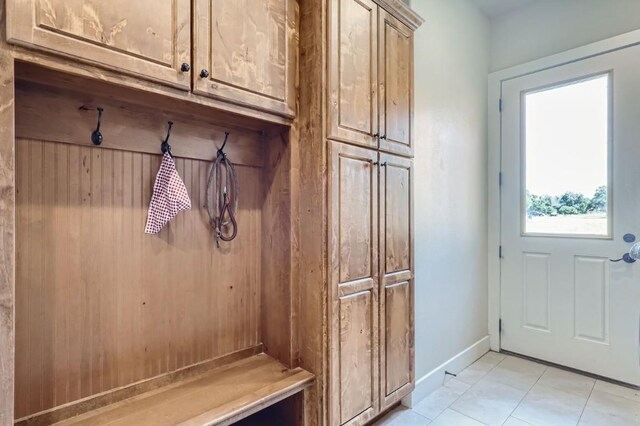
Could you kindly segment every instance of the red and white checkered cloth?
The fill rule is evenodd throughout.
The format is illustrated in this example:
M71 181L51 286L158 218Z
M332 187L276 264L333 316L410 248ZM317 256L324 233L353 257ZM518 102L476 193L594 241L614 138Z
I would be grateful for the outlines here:
M177 171L172 157L167 153L165 153L154 184L153 193L149 208L147 221L145 229L145 233L150 234L156 234L171 220L182 210L191 209L191 202L186 188Z

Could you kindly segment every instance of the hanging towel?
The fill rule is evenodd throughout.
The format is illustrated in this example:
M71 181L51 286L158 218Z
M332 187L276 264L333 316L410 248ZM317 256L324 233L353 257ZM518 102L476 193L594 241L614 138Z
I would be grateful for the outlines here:
M171 220L182 210L191 209L191 202L187 190L176 169L173 159L169 153L165 153L154 184L153 193L149 208L147 221L145 229L145 233L150 234L156 234Z

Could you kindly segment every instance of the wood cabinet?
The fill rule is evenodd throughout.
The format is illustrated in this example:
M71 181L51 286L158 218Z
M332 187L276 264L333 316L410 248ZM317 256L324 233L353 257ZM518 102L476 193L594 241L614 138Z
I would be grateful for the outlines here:
M380 150L409 156L413 154L413 40L413 32L398 19L381 9L379 15L378 45L379 49L379 114Z
M195 0L194 57L194 92L240 104L291 116L295 116L295 85L297 68L296 27L296 14L297 2L293 0L267 0L257 2L253 0Z
M332 141L330 148L330 193L331 205L329 214L331 274L330 292L331 356L331 424L344 424L348 422L364 422L374 417L379 410L378 397L379 388L378 317L378 173L377 152Z
M338 0L329 4L330 9L329 68L329 101L328 112L329 137L335 140L350 142L377 149L378 118L377 83L378 61L377 45L378 7L372 0Z
M58 54L136 77L176 87L225 102L290 118L296 116L297 30L298 5L296 0L267 0L257 2L253 0L194 0L192 17L192 2L188 0L159 1L143 0L133 2L122 0L103 2L96 0L8 0L7 41L17 44Z
M190 73L181 71L182 63L190 64L191 48L191 0L177 0L160 2L152 0L140 0L133 2L126 0L114 0L107 2L96 0L21 0L7 2L7 41L65 55L74 59L104 66L126 73L186 89L190 87Z
M380 153L379 199L380 211L379 229L380 289L379 293L380 305L380 393L381 409L385 409L399 400L413 390L414 372L413 302L414 298L413 223L413 160L393 155Z
M370 422L414 389L414 272L413 249L413 116L413 31L424 21L401 0L306 0L300 4L300 115L297 124L299 130L301 175L294 190L300 197L300 225L296 239L301 260L297 276L306 288L300 296L300 319L306 331L300 346L300 362L314 373L318 382L317 392L324 402L307 410L318 414L310 423L326 426L361 426Z
M413 160L338 142L329 142L330 160L329 176L330 284L331 363L332 371L331 395L332 419L329 424L361 423L367 421L405 396L413 389L413 232Z
M371 0L341 0L329 3L330 19L328 92L328 138L408 156L413 154L412 132L413 86L413 32L409 27Z

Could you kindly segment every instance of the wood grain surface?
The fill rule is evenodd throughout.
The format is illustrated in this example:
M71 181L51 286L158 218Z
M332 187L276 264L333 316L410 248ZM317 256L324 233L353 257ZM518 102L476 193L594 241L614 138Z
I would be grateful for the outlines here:
M298 59L297 32L298 9L296 0L266 0L258 2L251 0L240 0L231 2L227 0L195 0L194 54L194 92L293 117L296 113L296 100L295 85ZM208 76L199 75L203 69L208 71Z
M12 424L14 416L13 398L14 380L14 357L15 279L15 179L14 144L15 138L13 122L15 117L14 66L13 59L9 52L2 48L4 32L4 2L0 2L0 425L7 425Z
M261 169L239 166L237 170L242 191L238 215L239 231L237 239L216 249L205 208L205 190L208 162L176 158L176 165L192 200L192 210L181 212L159 235L144 235L143 231L153 184L161 156L34 140L20 139L17 143L17 227L16 352L16 414L18 418L177 369L260 343L261 209Z
M125 0L113 0L107 3L96 0L75 1L53 0L21 0L8 2L10 17L7 29L9 41L32 48L66 55L130 74L188 90L190 86L190 73L180 72L181 63L190 63L191 47L190 27L191 7L189 0L176 0L161 2L146 0L132 2Z
M368 149L330 141L329 200L330 264L330 309L329 316L331 327L330 354L331 361L330 406L330 424L363 424L372 419L378 412L379 394L378 287L379 280L378 261L378 152Z
M398 156L380 153L381 164L379 189L380 215L380 280L380 345L381 381L380 394L381 410L389 408L414 389L414 248L413 160Z
M329 132L328 137L337 140L377 148L378 141L374 134L378 133L377 92L378 55L377 48L378 6L371 0L340 0L330 3L330 30L328 59L329 63L328 87L329 92L328 119Z
M162 426L228 425L261 409L301 391L313 381L313 375L302 369L289 369L274 359L263 353L218 368L205 373L171 385L56 424L60 426L102 425L123 426L135 425Z
M412 133L413 123L413 32L399 20L381 9L379 16L379 39L378 43L379 53L379 89L380 141L379 148L384 151L395 153L407 156L413 156L413 137Z

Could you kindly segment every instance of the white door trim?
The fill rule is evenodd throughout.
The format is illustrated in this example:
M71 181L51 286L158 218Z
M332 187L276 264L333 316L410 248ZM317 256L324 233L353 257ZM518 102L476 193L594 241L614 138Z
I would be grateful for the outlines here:
M499 321L500 317L500 261L498 256L501 237L501 201L498 177L501 169L501 115L498 108L504 81L547 69L640 44L640 29L631 32L563 52L492 73L488 75L488 255L488 327L491 350L500 351Z

